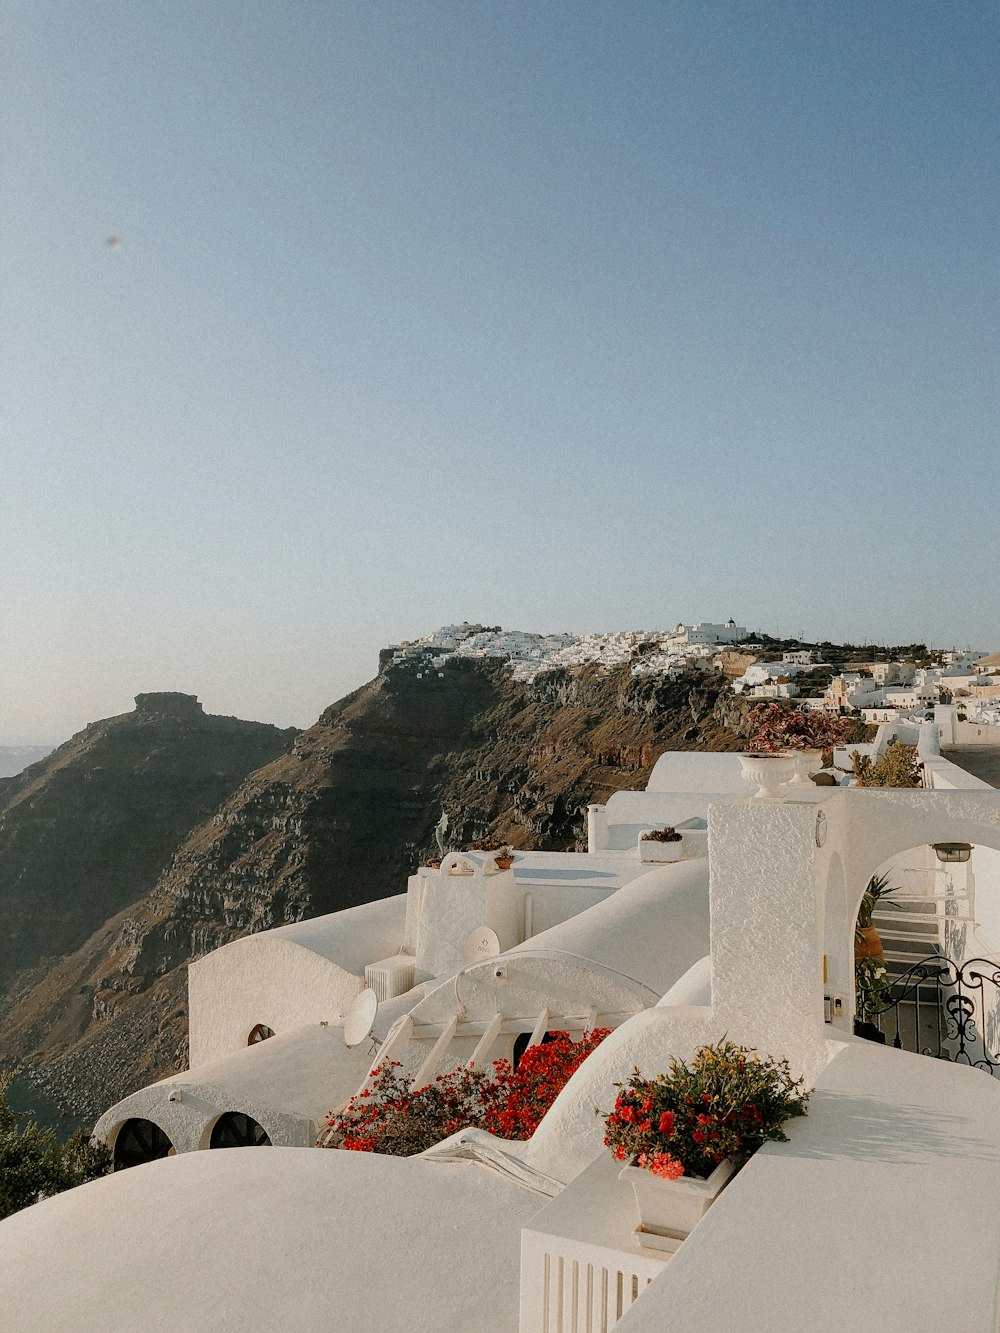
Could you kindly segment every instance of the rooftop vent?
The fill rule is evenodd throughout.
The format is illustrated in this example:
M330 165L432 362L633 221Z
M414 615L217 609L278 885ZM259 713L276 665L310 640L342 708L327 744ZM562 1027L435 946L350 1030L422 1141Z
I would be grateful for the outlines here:
M365 968L365 985L374 991L379 1002L394 998L407 992L413 987L415 975L415 963L413 958L402 955L397 955L368 964Z

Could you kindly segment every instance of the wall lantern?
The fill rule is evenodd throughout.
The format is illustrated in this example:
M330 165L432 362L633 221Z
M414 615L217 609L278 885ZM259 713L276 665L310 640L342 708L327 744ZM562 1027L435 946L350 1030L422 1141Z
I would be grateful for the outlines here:
M932 845L938 860L943 863L964 863L969 861L973 849L971 844L965 843L941 843Z

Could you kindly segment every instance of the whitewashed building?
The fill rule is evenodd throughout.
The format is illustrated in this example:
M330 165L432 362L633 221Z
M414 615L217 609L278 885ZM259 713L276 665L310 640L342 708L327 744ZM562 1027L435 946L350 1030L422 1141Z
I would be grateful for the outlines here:
M846 1332L862 1328L996 1333L1000 1259L994 1209L1000 1193L1000 1080L958 1061L966 1053L988 1063L1000 1048L1000 986L984 980L973 1033L966 1021L947 1036L944 1061L854 1037L854 925L870 876L888 869L907 886L898 940L910 934L961 971L1000 948L1000 793L941 757L937 722L901 734L919 740L927 787L903 791L818 786L777 769L755 772L730 755L663 755L645 792L620 793L590 811L587 854L522 853L509 871L485 853L451 852L439 869L421 868L401 897L235 943L192 968L192 1068L110 1111L101 1125L112 1141L128 1120L152 1116L178 1152L41 1203L0 1224L4 1316L19 1333L150 1329L247 1330L406 1329L436 1333L574 1333L614 1327L628 1333ZM672 1255L639 1245L629 1190L603 1146L601 1117L634 1067L651 1074L723 1035L791 1061L812 1087L810 1114L756 1154ZM557 1025L580 1031L598 1021L615 1029L564 1088L531 1140L513 1143L466 1130L414 1160L292 1147L204 1153L223 1107L240 1103L274 1143L294 1141L292 1121L364 1084L368 1064L395 1057L415 1083L461 1059L486 1060ZM343 1044L343 1014L366 979L382 992L378 1051ZM642 831L670 821L682 842L643 848ZM166 1119L169 1108L193 1107L191 1124ZM877 753L894 735L887 725L873 743ZM247 1047L257 1025L276 1033Z

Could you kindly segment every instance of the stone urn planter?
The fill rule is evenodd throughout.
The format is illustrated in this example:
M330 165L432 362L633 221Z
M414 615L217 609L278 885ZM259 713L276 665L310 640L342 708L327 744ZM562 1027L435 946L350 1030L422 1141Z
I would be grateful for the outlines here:
M658 1237L678 1242L684 1239L698 1223L734 1173L733 1163L724 1159L705 1180L684 1176L674 1179L666 1179L638 1166L633 1159L620 1170L619 1179L631 1184L635 1196L643 1244L647 1236L654 1239Z
M790 755L773 753L760 754L750 752L739 755L744 777L758 784L758 789L751 799L775 799L778 795L778 790L792 777L795 767L795 761Z
M794 774L789 783L789 787L805 787L812 788L811 774L820 771L822 767L822 750L817 748L808 748L790 752L794 765Z
M496 854L493 859L497 870L502 871L510 870L514 862L514 856L511 854Z

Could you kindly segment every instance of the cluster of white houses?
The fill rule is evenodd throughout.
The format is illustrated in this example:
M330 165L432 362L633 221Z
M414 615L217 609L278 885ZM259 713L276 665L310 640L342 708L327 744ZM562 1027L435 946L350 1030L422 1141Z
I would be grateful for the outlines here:
M944 701L954 701L961 712L977 714L981 705L1000 699L1000 655L995 654L972 662L946 660L941 666L919 668L909 661L874 662L864 668L835 674L821 696L801 697L795 677L803 671L822 665L812 653L785 653L780 661L754 660L733 683L735 692L749 697L783 699L799 698L799 707L832 712L859 712L867 722L881 722L923 713ZM945 657L966 658L967 654L950 653Z
M731 620L723 624L703 622L688 626L681 623L670 631L626 631L578 636L566 633L548 635L469 624L449 625L413 641L406 641L387 652L389 662L411 662L422 671L441 672L452 658L498 659L510 664L513 678L528 681L541 672L593 664L608 668L630 663L633 675L670 674L695 664L709 669L720 646L746 640L747 630Z
M836 675L821 695L801 698L796 676L825 665L813 649L786 650L777 661L764 660L762 644L749 640L746 628L730 620L724 623L701 622L664 631L628 631L578 636L566 633L544 635L464 623L445 627L387 651L386 661L412 663L418 676L443 675L449 661L459 658L502 660L509 665L514 679L530 680L542 672L591 664L607 668L628 664L634 676L671 676L686 670L729 670L733 660L739 660L743 671L732 680L735 693L761 699L798 699L801 707L838 712L857 712L873 723L921 714L939 703L954 700L975 716L981 705L1000 698L1000 658L957 649L942 653L942 666L918 668L910 661L878 662Z
M800 774L761 786L739 755L664 753L644 791L620 792L589 810L586 853L519 852L508 869L492 853L458 850L414 872L400 896L241 939L190 965L190 1066L111 1107L96 1127L126 1171L38 1204L0 1224L0 1267L5 1319L21 1333L125 1329L294 1330L403 1328L432 1333L589 1333L614 1326L624 1333L718 1333L928 1329L996 1333L1000 1274L1000 1082L987 1071L1000 1046L1000 987L981 986L975 1020L943 1054L968 1055L987 1070L900 1050L855 1036L854 932L859 903L871 876L885 871L900 885L920 948L963 965L1000 956L1000 793L940 756L940 724L882 726L873 747L918 740L926 782L921 790L858 790L840 753L829 786ZM636 1066L650 1075L723 1035L790 1061L812 1088L810 1113L752 1159L673 1254L639 1243L628 1190L602 1143L601 1117ZM571 1079L531 1139L515 1143L467 1130L417 1159L312 1149L328 1112L362 1089L377 1064L396 1059L415 1087L458 1064L511 1056L555 1028L580 1033L599 1025L614 1031ZM644 840L644 830L675 827L679 842ZM355 1023L366 1002L374 1025Z

